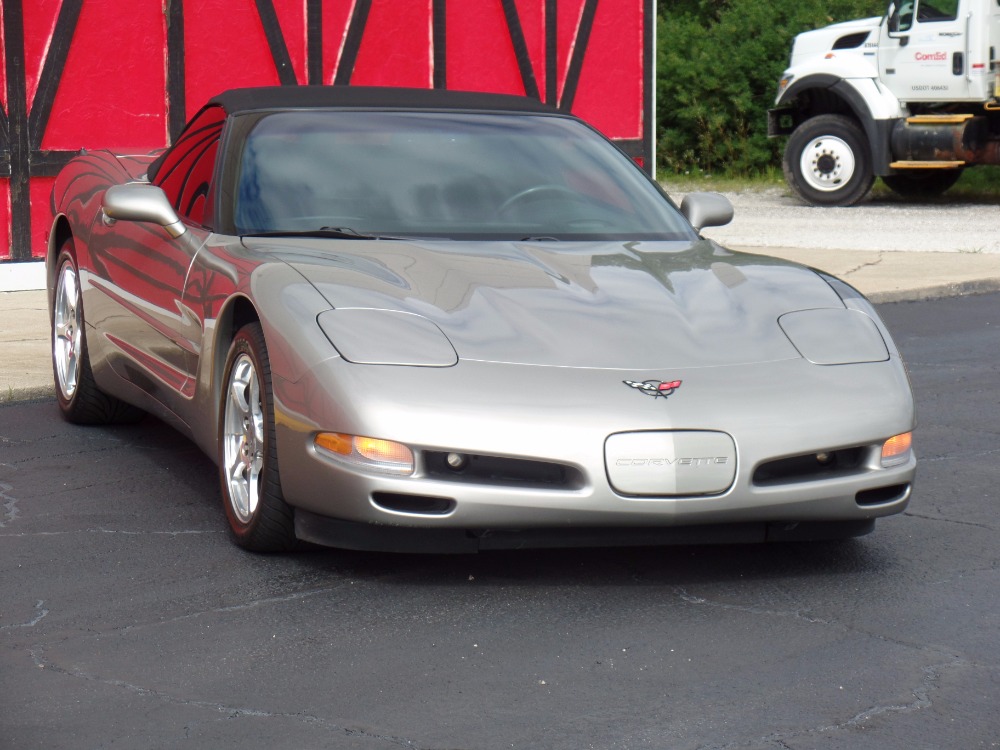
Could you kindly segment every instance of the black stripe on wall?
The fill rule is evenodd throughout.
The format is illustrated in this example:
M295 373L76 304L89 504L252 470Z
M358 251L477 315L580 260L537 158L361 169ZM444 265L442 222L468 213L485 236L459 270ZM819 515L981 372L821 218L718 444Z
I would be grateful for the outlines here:
M367 23L372 0L358 0L350 20L343 51L334 80L334 85L349 85L352 77Z
M29 178L30 163L29 158L30 151L24 62L24 36L22 0L5 0L3 10L7 98L8 115L10 124L8 144L9 150L11 216L11 260L27 260L31 258L30 241L31 224Z
M586 0L577 33L572 57L567 72L567 76L559 106L562 110L571 111L574 103L595 17L598 4L598 0Z
M6 158L9 151L9 121L6 113L1 106L0 109L0 158Z
M59 12L51 42L45 59L31 110L28 116L28 125L30 142L33 149L39 149L50 117L54 101L63 72L82 7L82 0L64 0Z
M288 48L282 31L273 0L256 0L256 6L281 85L285 86L298 84Z
M438 89L447 89L447 26L446 22L447 10L447 0L433 0L432 15L433 63L433 88Z
M545 35L546 102L554 106L558 105L558 83L557 79L558 71L558 8L557 0L545 0L544 13Z
M308 0L307 9L307 80L310 85L319 85L323 83L323 15L322 11L323 5L322 0Z
M514 49L515 54L526 96L537 100L541 98L535 74L528 51L527 45L519 15L514 0L501 0L502 7L505 15L509 33Z
M186 89L184 23L183 0L168 0L167 14L167 82L168 129L171 143L179 136L186 123Z

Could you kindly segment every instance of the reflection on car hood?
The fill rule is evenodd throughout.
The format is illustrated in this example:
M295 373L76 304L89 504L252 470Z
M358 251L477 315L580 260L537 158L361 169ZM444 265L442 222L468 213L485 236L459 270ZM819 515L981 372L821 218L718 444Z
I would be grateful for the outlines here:
M794 310L843 306L835 292L813 271L781 260L731 252L711 242L518 242L281 240L248 238L245 244L290 264L315 286L333 307L395 310L418 314L434 322L449 338L461 359L553 366L653 370L741 364L795 358L799 356L776 322L781 315Z

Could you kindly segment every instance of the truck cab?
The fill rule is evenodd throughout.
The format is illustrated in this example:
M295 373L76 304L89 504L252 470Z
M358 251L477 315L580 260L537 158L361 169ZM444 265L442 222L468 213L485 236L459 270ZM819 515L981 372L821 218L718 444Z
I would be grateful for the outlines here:
M866 197L876 177L880 177L894 190L907 196L941 193L956 181L965 167L1000 162L1000 104L997 97L997 51L1000 47L1000 0L890 0L884 16L837 24L798 35L794 42L789 65L781 77L774 109L769 111L769 136L788 136L783 162L786 178L796 194L814 205L851 205Z
M993 80L991 41L1000 22L1000 7L995 3L954 0L898 0L889 5L886 22L880 25L877 51L879 77L888 90L901 101L912 102L967 101L982 102L993 96ZM978 6L979 16L974 24L974 8L969 6Z

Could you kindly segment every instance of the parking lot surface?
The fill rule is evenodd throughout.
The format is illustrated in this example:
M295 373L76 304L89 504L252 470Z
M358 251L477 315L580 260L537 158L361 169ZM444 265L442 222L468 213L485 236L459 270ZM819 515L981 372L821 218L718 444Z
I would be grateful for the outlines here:
M917 488L907 513L880 521L873 535L845 543L518 552L459 556L407 556L326 550L286 556L252 556L228 541L212 463L178 434L153 419L129 428L78 428L63 423L51 398L0 406L0 748L417 748L425 750L532 748L984 748L997 746L1000 728L996 706L1000 685L996 460L1000 453L1000 295L883 305L881 311L907 359L919 409Z

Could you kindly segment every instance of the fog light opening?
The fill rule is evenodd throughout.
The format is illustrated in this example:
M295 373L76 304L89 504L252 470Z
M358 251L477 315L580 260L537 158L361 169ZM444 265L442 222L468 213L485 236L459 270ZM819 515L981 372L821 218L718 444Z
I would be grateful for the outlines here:
M912 454L912 432L908 432L891 437L882 445L881 458L881 463L882 467L887 468L907 463L910 459Z
M449 468L455 472L459 472L466 468L468 464L468 457L463 454L455 452L449 452L446 457L446 462Z
M830 453L825 452L821 452L816 454L815 458L818 463L824 466L830 464L833 459Z

